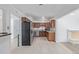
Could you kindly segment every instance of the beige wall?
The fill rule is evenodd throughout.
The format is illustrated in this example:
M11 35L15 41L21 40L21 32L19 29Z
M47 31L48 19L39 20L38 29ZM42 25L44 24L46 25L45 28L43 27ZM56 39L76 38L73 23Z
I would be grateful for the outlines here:
M71 37L74 39L79 39L79 32L71 32Z

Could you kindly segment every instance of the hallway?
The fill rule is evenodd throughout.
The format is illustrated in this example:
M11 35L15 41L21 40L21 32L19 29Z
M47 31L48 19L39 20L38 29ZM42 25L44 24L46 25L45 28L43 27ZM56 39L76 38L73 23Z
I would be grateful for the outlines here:
M69 50L65 47L65 46L60 43L49 42L45 37L35 37L31 46L20 47L15 49L12 53L13 54L71 54L73 52Z

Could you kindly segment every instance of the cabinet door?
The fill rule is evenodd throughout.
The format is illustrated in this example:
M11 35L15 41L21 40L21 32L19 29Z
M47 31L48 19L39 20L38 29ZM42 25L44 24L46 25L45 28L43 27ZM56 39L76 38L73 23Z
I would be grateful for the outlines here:
M48 35L48 40L51 41L55 41L55 32L49 32Z
M43 35L43 37L46 37L46 32L44 30Z
M46 32L44 31L40 31L39 34L40 37L46 37Z
M42 32L40 30L39 35L41 38L42 36Z
M46 38L48 34L46 31L45 34Z
M51 20L51 27L54 28L55 28L55 20Z

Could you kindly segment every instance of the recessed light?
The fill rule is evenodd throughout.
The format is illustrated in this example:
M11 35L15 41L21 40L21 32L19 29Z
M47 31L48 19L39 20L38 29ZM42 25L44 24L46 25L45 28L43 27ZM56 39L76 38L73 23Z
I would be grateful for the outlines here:
M75 15L75 13L70 13L70 15Z

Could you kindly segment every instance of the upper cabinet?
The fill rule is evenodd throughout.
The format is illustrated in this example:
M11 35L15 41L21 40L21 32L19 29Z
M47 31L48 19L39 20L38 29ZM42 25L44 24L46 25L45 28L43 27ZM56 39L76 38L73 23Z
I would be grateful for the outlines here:
M49 22L45 23L35 23L33 22L32 24L33 28L41 28L39 27L44 26L46 28L50 27L50 26Z
M3 32L3 23L2 18L3 12L1 8L0 11L0 32Z
M43 23L38 22L38 23L33 22L32 24L33 28L38 28L42 26L44 26L46 28L55 28L55 20L50 20L49 22Z
M51 20L50 23L51 28L55 28L55 20Z

